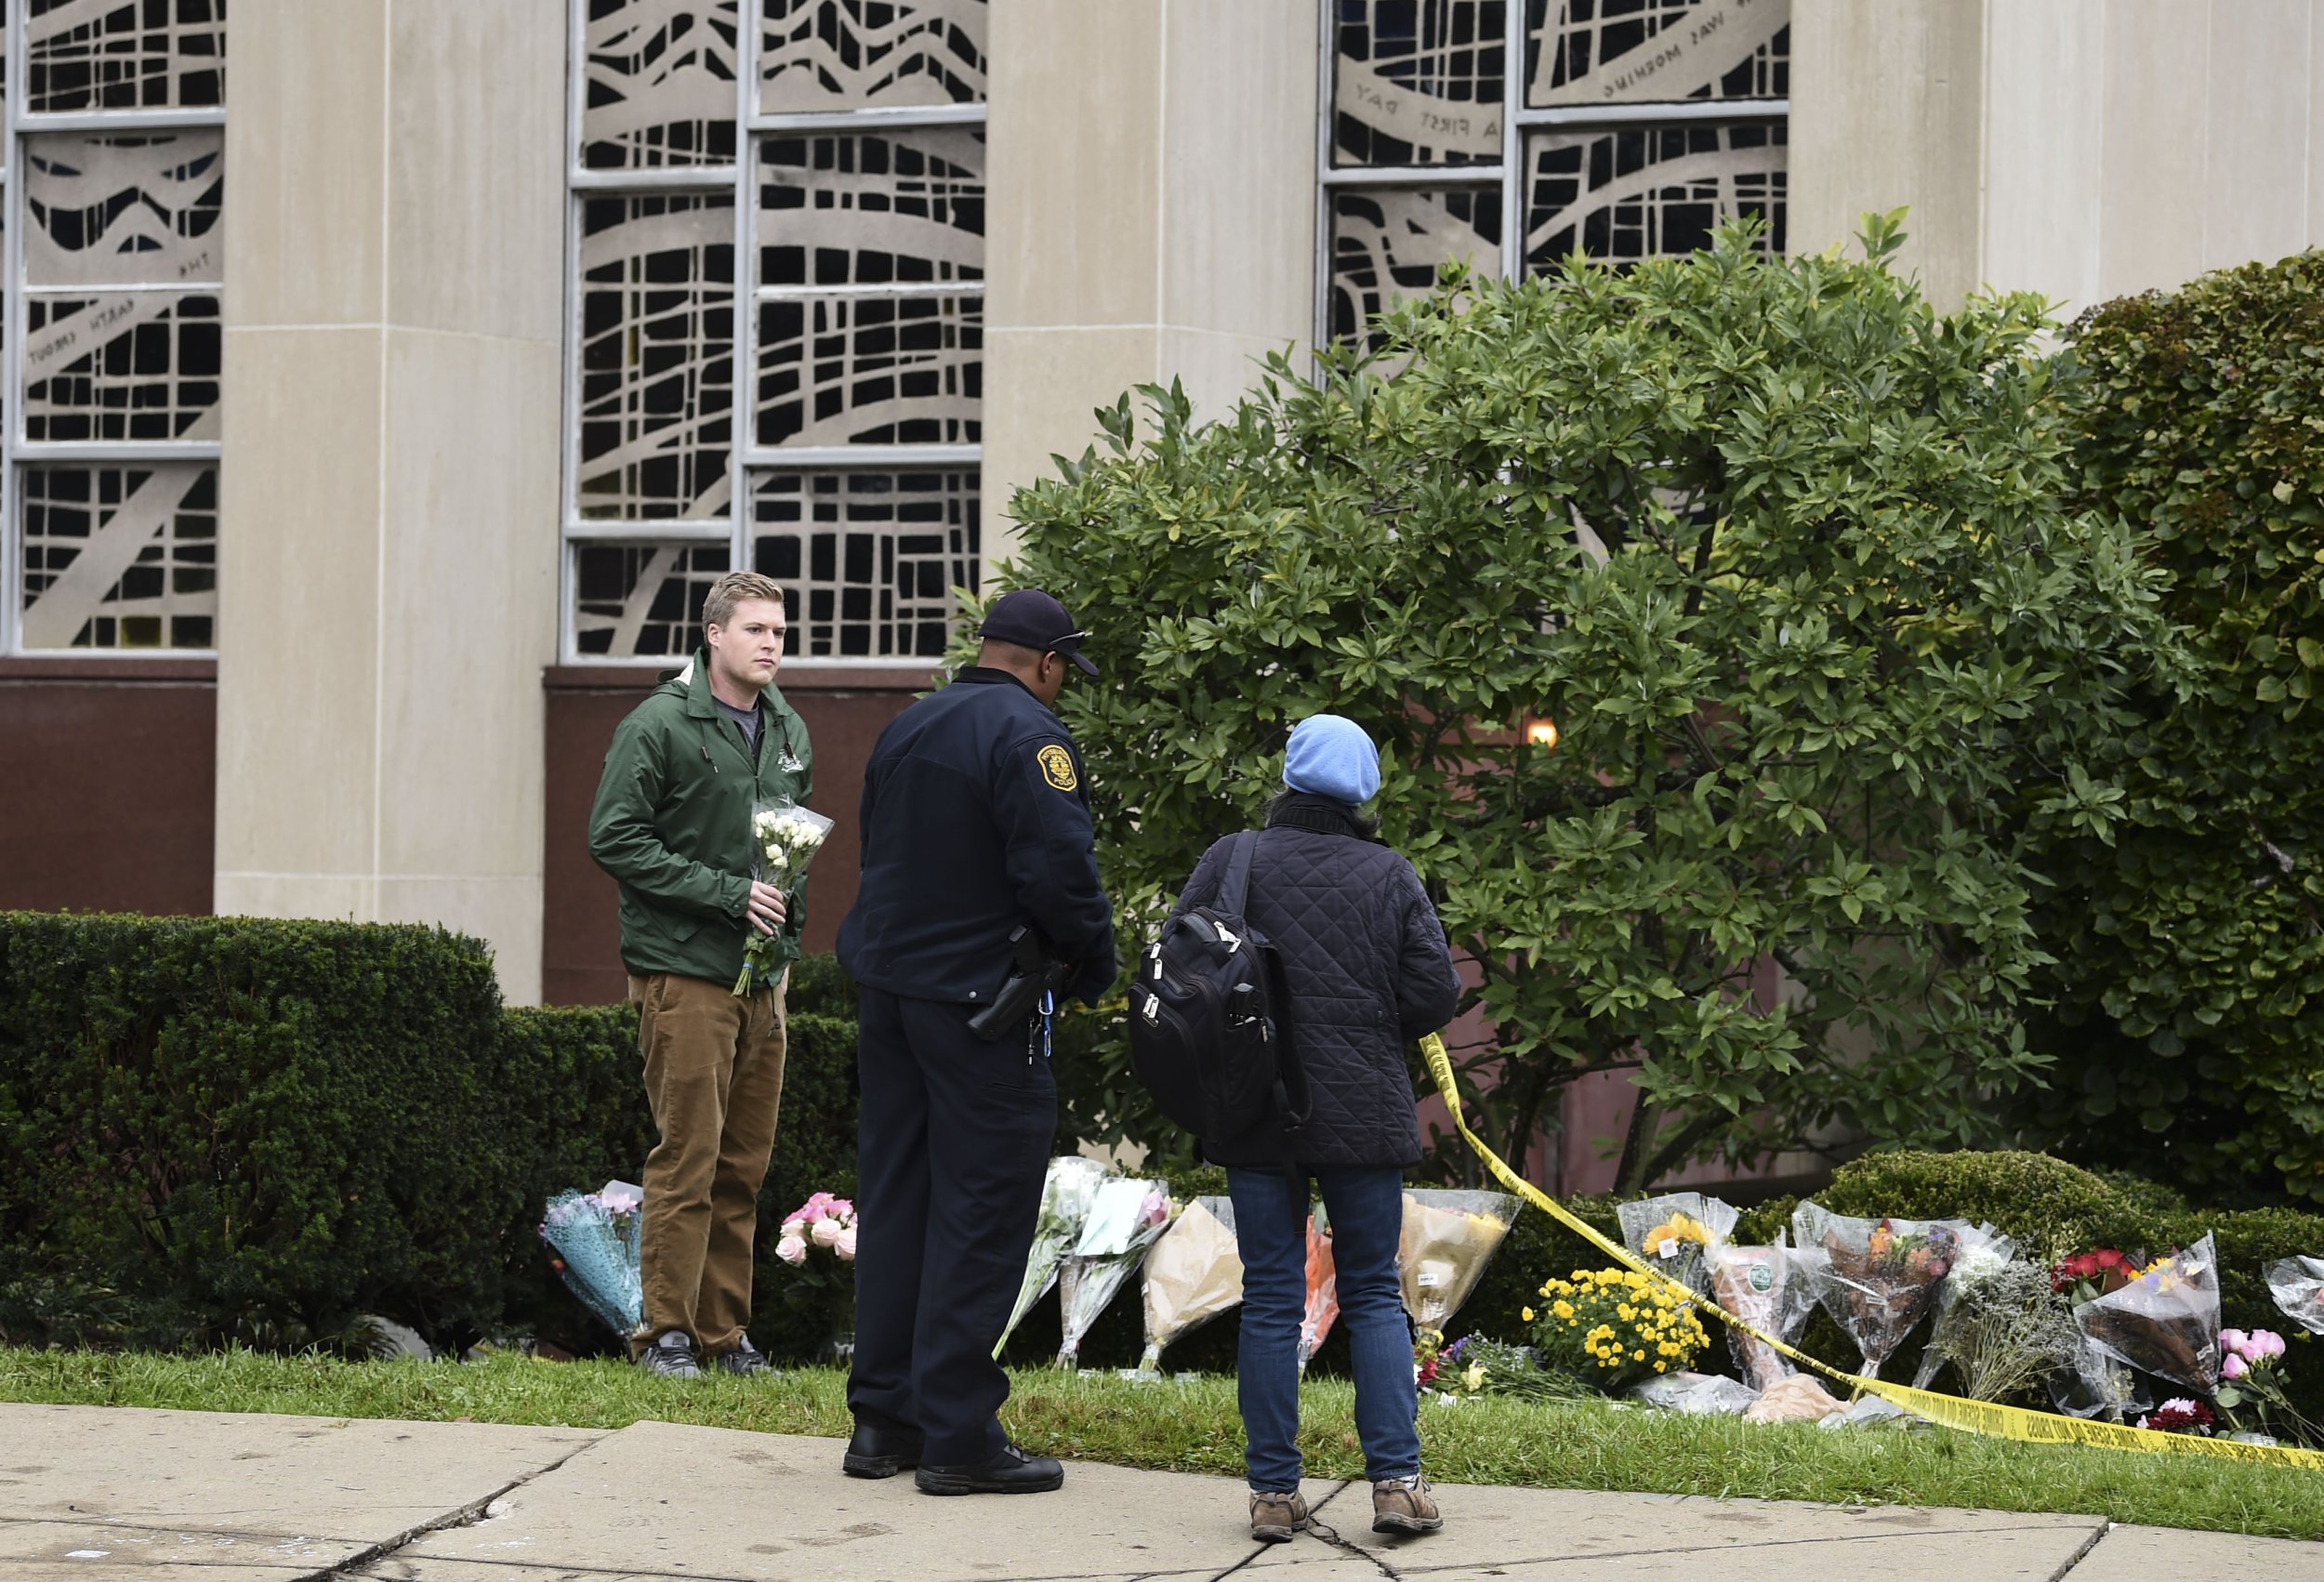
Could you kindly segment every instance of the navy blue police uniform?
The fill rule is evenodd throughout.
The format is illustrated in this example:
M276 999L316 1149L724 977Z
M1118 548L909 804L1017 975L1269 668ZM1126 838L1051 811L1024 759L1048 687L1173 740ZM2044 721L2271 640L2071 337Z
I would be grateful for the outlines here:
M995 1415L1009 1394L1006 1375L991 1356L1022 1281L1056 1123L1056 1086L1041 1039L1028 1028L986 1043L970 1032L969 1019L992 1001L1013 968L1012 931L1029 923L1075 973L1067 991L1093 1004L1116 973L1111 912L1094 861L1092 823L1081 757L1060 718L1010 673L972 666L903 713L882 734L866 767L861 811L863 868L857 900L838 932L838 956L859 987L860 1104L856 1338L848 1402L859 1424L923 1439L922 1466L968 1465L1002 1454L1008 1443Z

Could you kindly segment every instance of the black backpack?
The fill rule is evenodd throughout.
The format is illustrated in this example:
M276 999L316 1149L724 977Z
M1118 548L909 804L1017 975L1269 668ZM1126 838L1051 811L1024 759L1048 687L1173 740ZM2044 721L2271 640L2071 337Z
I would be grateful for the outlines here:
M1192 907L1170 923L1144 955L1128 995L1132 1070L1169 1118L1199 1139L1220 1140L1243 1136L1270 1124L1289 1135L1304 1125L1310 1108L1292 1045L1289 1020L1290 997L1279 954L1243 916L1257 834L1235 836L1221 889L1211 904Z

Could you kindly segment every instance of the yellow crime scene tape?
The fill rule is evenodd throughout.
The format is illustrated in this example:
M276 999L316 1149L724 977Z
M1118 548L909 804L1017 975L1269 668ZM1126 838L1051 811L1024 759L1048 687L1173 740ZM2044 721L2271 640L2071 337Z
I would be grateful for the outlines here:
M1469 1127L1447 1051L1439 1035L1431 1035L1420 1043L1432 1075L1459 1133L1503 1185L1627 1269L1669 1286L1686 1301L1802 1365L1859 1393L1869 1394L1942 1426L1974 1434L2031 1443L2070 1444L2139 1452L2192 1455L2324 1470L2324 1452L2151 1430L1981 1402L1902 1386L1841 1371L1739 1320L1687 1286L1655 1269L1571 1213L1512 1169Z

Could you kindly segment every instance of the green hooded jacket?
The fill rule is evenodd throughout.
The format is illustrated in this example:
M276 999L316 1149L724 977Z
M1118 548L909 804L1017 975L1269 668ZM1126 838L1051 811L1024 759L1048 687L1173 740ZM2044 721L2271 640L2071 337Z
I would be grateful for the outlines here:
M731 986L743 969L752 857L750 827L755 804L785 800L805 806L812 788L812 754L804 724L773 685L761 693L759 743L756 761L739 728L715 706L706 651L698 650L687 666L665 678L614 732L589 820L590 855L618 884L622 956L632 974L672 972ZM803 887L794 892L777 941L781 963L798 957L804 911Z

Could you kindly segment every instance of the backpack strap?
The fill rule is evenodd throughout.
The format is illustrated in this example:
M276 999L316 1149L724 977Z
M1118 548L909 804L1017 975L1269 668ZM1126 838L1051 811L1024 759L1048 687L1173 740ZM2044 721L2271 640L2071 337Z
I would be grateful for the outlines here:
M1225 871L1217 895L1212 903L1216 910L1238 917L1245 916L1248 884L1258 834L1254 831L1244 831L1233 837Z

